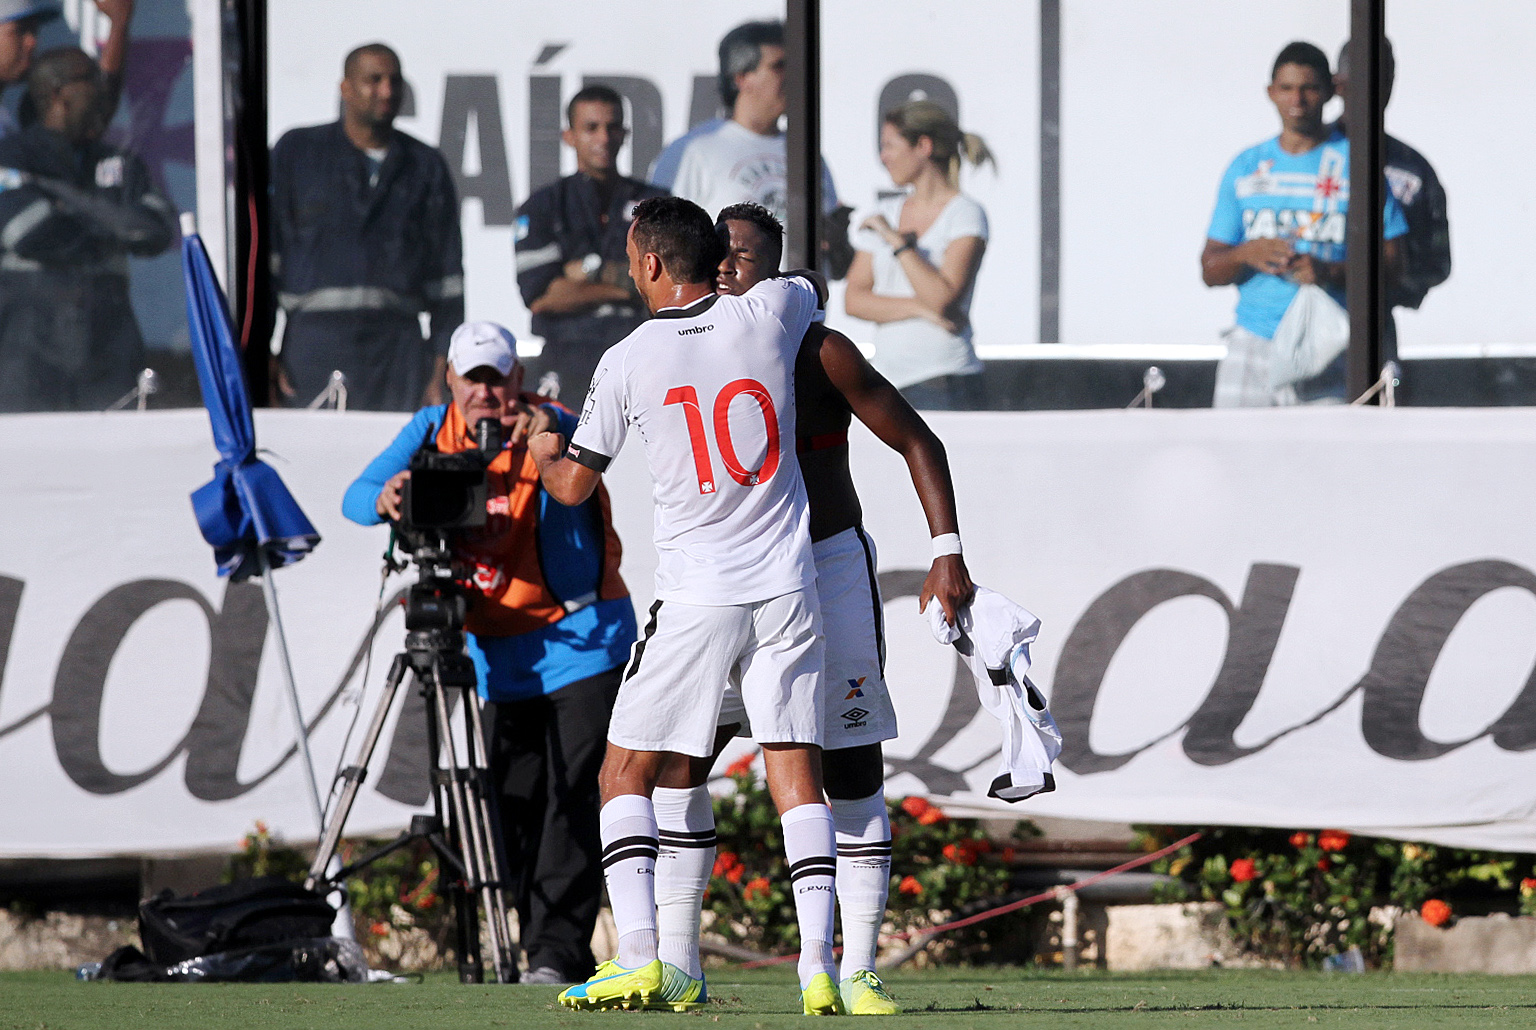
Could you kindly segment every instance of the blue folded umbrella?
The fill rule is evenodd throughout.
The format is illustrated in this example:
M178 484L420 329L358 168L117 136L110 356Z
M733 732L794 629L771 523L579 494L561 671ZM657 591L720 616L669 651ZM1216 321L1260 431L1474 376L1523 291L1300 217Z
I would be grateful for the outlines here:
M274 569L301 560L321 539L275 470L257 458L252 413L226 302L199 236L184 226L182 258L191 344L203 398L220 458L215 467L213 480L191 493L193 508L203 536L214 549L219 573L238 581L260 573L263 565Z

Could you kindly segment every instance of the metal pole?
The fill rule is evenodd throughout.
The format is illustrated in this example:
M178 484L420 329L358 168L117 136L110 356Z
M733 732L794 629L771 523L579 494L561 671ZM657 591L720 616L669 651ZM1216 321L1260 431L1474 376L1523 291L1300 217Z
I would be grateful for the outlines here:
M309 793L316 825L317 843L325 836L324 814L313 761L308 743L307 728L300 702L278 604L272 572L264 550L258 543L257 554L259 574L262 581L268 611L276 633L280 659L286 682L291 712L294 721L296 742L310 789Z
M1039 268L1039 343L1060 343L1060 267L1061 211L1060 171L1061 157L1060 93L1061 77L1061 20L1060 0L1040 0L1040 81Z
M786 0L786 67L785 88L788 125L786 136L787 164L787 211L785 263L788 268L819 268L822 238L820 218L823 207L820 166L820 35L819 0Z
M1384 312L1384 281L1382 251L1384 188L1384 143L1381 69L1384 34L1384 0L1351 0L1350 76L1347 91L1347 123L1350 152L1349 195L1347 225L1346 292L1350 325L1350 338L1347 362L1347 391L1350 398L1361 396L1377 379L1385 356L1381 353Z
M269 170L267 87L267 0L227 0L232 6L232 19L238 50L232 125L234 161L234 251L230 263L235 273L227 294L233 300L235 334L242 349L245 378L253 406L266 406L268 399L270 348L275 308L270 277Z

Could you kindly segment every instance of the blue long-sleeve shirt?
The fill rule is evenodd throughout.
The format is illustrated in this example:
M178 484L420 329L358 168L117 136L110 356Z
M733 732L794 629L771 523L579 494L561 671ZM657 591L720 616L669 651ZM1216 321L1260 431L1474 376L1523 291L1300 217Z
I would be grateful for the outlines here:
M466 650L475 664L481 696L491 701L516 701L551 693L567 685L613 669L625 661L638 634L632 604L628 597L594 602L537 631L500 638L466 633ZM552 499L540 486L537 499L538 539L541 565L550 588L558 598L576 599L595 591L602 573L605 549L601 518L594 519L589 504L570 508ZM342 514L360 525L377 525L385 521L376 511L377 498L389 479L408 468L411 455L426 441L435 437L445 416L446 404L420 409L385 450L370 463L343 495ZM576 427L577 416L553 406L545 406L557 419L559 432L569 437Z

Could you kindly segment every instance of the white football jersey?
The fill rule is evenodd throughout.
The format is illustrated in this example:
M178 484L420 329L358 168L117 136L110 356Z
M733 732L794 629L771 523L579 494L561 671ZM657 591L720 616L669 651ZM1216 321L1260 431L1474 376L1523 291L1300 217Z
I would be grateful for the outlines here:
M767 600L808 586L815 579L806 496L795 452L794 364L799 345L819 306L811 283L798 279L768 279L741 296L709 295L686 307L663 309L604 354L596 371L568 453L572 459L601 472L619 452L631 425L641 434L653 483L657 598L699 605L734 605Z

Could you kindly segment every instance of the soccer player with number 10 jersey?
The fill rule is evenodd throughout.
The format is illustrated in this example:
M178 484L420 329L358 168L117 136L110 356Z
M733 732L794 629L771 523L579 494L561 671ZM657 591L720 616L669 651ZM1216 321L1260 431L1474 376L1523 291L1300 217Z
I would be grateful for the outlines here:
M689 201L669 197L646 200L637 207L627 243L632 276L653 317L603 355L569 446L558 434L540 434L529 445L549 494L569 505L586 499L634 426L643 440L655 497L656 600L625 674L610 726L608 754L601 774L603 866L619 939L618 955L587 982L564 991L560 1002L572 1008L694 1007L703 1002L701 983L659 959L655 900L656 820L650 796L671 755L710 756L725 687L735 685L763 752L768 785L780 814L802 941L799 971L803 1010L810 1015L842 1012L832 953L835 860L833 820L821 789L820 750L823 739L823 645L806 495L795 455L794 367L801 340L824 302L824 284L811 273L766 280L739 297L717 295L713 278L725 251L710 215Z

